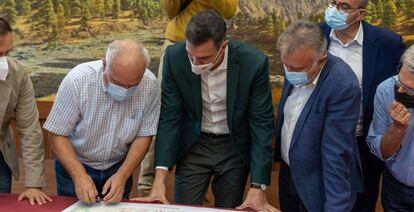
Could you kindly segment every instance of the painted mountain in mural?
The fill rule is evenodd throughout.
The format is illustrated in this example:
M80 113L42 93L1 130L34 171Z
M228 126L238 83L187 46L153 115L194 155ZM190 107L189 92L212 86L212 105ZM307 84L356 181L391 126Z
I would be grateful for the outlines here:
M251 17L260 17L271 14L275 12L280 16L284 17L285 21L291 22L301 18L310 16L311 14L320 13L328 4L331 0L239 0L239 5L240 11Z

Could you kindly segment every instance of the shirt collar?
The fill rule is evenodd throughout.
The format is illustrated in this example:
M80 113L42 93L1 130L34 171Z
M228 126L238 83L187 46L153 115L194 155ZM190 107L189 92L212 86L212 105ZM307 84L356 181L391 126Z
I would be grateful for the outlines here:
M104 77L103 65L101 65L101 67L99 71L99 77L102 84L103 91L105 92L109 91L108 90Z
M323 66L316 77L309 86L316 86L318 82L322 71L323 71L325 64Z
M326 62L325 62L319 72L315 79L313 80L311 84L307 85L309 88L309 86L313 87L316 86L319 80L321 74L324 69Z
M362 22L361 20L360 24L359 29L356 35L353 40L346 44L343 44L341 40L337 37L335 32L332 28L330 35L330 39L335 41L341 44L341 46L346 47L355 42L359 45L361 46L363 45L364 33Z

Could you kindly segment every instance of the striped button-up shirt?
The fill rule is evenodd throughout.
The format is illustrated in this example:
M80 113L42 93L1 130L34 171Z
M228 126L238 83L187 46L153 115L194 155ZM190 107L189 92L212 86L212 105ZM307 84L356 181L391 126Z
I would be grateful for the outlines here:
M60 85L55 102L44 126L45 129L55 134L63 136L67 136L70 140L80 162L93 168L100 170L105 170L126 157L130 146L136 137L147 136L151 136L156 134L160 109L160 89L156 77L148 70L146 70L142 80L133 96L121 102L115 101L109 94L103 78L103 66L102 61L94 61L79 65L69 72Z

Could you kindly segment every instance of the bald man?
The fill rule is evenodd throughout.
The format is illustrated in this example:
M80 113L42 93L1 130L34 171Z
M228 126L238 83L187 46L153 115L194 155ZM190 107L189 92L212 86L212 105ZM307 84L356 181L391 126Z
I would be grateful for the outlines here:
M44 126L51 134L51 146L57 157L55 164L57 187L57 193L61 196L77 196L83 203L92 203L102 200L106 203L117 203L123 198L128 198L132 184L131 174L143 159L151 142L152 136L156 134L160 107L160 94L159 87L156 77L147 69L150 59L148 52L142 45L130 40L120 40L112 42L108 48L104 59L79 65L69 72L60 85L52 110Z

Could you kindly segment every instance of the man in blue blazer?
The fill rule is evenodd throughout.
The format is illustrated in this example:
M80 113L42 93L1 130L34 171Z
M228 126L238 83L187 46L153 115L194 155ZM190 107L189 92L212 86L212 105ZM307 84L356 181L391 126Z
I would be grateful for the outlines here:
M322 24L322 28L329 42L328 52L342 59L350 66L357 77L362 91L361 111L357 127L357 139L361 158L365 189L364 193L358 194L357 201L353 211L358 212L374 212L378 195L380 177L383 170L383 163L370 152L366 143L366 139L373 114L373 102L377 86L386 79L394 75L397 71L397 67L401 56L405 49L405 47L400 36L390 31L370 25L362 20L367 13L366 8L369 0L338 0L333 2L326 8L325 15L326 23Z
M348 65L340 59L327 53L327 42L322 31L317 24L306 22L298 22L287 29L279 38L278 45L285 72L285 81L281 101L279 106L276 130L276 138L280 151L276 151L276 157L282 160L279 178L279 186L281 210L292 212L298 211L331 212L350 211L355 201L357 192L362 190L361 175L358 165L358 157L355 132L359 114L361 93L357 79Z

